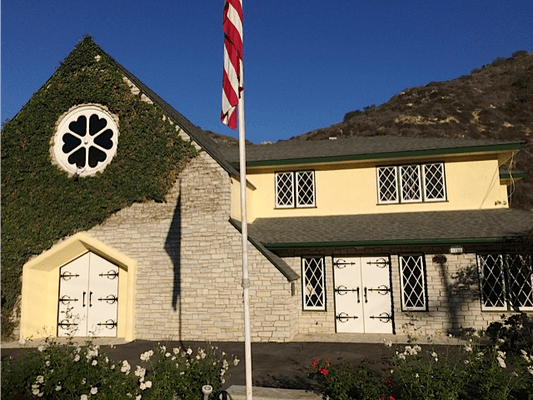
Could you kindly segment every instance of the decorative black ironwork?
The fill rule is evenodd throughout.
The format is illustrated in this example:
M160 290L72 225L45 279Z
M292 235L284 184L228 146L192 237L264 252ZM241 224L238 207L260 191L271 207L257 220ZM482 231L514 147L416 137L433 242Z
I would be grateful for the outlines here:
M68 271L64 271L60 276L60 278L67 281L71 279L72 278L81 276L78 274L72 274L72 273Z
M367 264L370 265L375 265L380 268L384 268L390 265L390 261L389 261L384 258L381 258L377 260L379 261L371 262L373 261L368 261Z
M339 322L343 323L348 322L349 319L355 319L353 320L360 318L357 316L350 316L346 313L342 312L336 316L336 319L340 321Z
M334 266L340 269L343 268L344 268L349 265L357 265L357 263L353 262L346 262L345 260L341 259L339 259L339 261L334 262Z
M381 295L385 295L390 292L391 292L391 289L385 285L381 285L376 288L369 288L368 291L374 291L379 292L377 293Z
M73 299L68 296L69 295L64 295L59 298L59 302L65 305L69 304L71 302L79 301L79 300L75 298Z
M356 292L357 294L357 302L360 303L360 288L358 287L355 289L349 289L346 287L342 285L341 285L334 289L334 292L339 294L340 295L345 295L349 292Z
M369 318L374 319L378 319L381 321L379 322L387 323L391 321L392 320L392 316L390 313L384 312L377 316L370 316Z
M118 271L114 270L110 270L105 274L99 274L99 276L103 277L107 277L112 280L118 278Z
M108 304L113 304L117 302L118 301L118 297L114 295L110 294L111 295L108 295L104 298L99 298L98 301L104 301Z
M96 325L100 326L104 326L109 329L113 329L117 327L117 322L111 319L110 319L103 323L99 323Z
M58 323L58 326L64 328L69 328L71 326L75 326L79 325L76 323L72 323L67 319L63 319L62 321Z

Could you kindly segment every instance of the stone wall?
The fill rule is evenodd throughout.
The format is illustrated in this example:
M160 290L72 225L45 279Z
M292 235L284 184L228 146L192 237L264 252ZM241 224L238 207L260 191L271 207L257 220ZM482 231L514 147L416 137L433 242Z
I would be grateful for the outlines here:
M134 205L118 212L102 224L90 230L89 234L137 261L135 312L136 339L162 340L243 341L243 323L241 234L229 223L230 207L230 176L208 154L202 152L187 165L164 203L152 202ZM294 317L294 299L291 295L291 283L250 243L248 253L251 286L250 291L251 333L253 341L290 341L297 332L297 321Z
M296 293L299 327L299 333L303 334L328 333L335 334L335 313L332 257L348 256L391 255L392 304L394 319L394 326L396 334L407 334L424 337L428 335L446 335L459 332L463 329L485 329L490 323L501 319L502 311L482 311L475 253L449 254L449 247L436 246L430 247L410 248L408 252L404 249L398 247L357 249L341 249L331 250L325 255L323 250L287 251L282 257L293 269L301 274L301 257L310 256L324 256L326 271L326 311L303 311L301 280L296 283ZM399 254L424 254L427 290L427 311L402 311L401 300ZM490 250L489 247L478 250Z

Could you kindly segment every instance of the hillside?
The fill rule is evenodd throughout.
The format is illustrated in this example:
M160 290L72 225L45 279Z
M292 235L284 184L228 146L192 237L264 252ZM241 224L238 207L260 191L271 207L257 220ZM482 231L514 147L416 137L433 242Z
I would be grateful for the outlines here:
M511 207L532 210L533 203L533 54L521 50L508 59L498 58L493 62L456 79L444 82L432 82L424 86L407 89L396 95L383 105L366 107L363 111L358 110L347 113L343 121L326 128L319 129L288 139L292 141L311 140L326 140L330 137L369 136L383 135L421 137L445 137L479 139L484 138L524 141L526 145L513 161L515 170L528 173L528 178L518 183L512 197Z

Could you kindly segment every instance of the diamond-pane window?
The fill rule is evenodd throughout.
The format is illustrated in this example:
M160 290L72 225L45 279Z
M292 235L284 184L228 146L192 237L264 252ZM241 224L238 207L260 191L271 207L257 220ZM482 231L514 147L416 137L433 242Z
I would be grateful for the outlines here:
M298 171L296 172L280 172L275 174L276 178L276 208L282 208L305 207L311 207L315 206L315 194L314 171Z
M446 200L446 193L444 175L444 163L434 163L432 164L427 164L423 165L424 191L425 198L423 199L426 201L442 201Z
M423 311L427 310L426 299L426 287L424 270L423 255L418 255L416 256L400 256L400 267L402 306L402 310Z
M276 173L276 207L283 208L294 207L294 176L292 172L285 172L281 173Z
M484 310L493 310L498 311L511 309L517 311L528 311L533 310L533 282L532 259L531 255L513 254L486 254L477 256L480 281L482 308Z
M446 191L444 167L444 163L429 163L429 164L377 167L378 194L378 203L383 204L402 203L444 201L446 200Z
M393 203L398 203L397 173L397 167L378 167L378 180L379 202L380 204Z
M314 310L325 311L325 271L323 258L302 258L302 274L303 310Z
M303 171L301 172L296 172L297 194L297 206L300 207L314 206L315 204L314 171Z
M422 200L421 196L420 165L409 165L400 167L401 201L404 202L418 202Z

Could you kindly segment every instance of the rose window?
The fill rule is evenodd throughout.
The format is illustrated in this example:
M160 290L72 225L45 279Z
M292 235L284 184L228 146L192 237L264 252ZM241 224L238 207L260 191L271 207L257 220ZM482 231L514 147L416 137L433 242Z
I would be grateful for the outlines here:
M54 138L52 155L59 166L71 175L89 176L101 171L111 162L116 152L118 139L118 119L101 106L97 105L81 105L70 110L60 118Z

